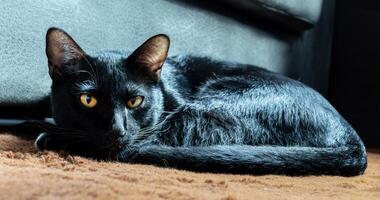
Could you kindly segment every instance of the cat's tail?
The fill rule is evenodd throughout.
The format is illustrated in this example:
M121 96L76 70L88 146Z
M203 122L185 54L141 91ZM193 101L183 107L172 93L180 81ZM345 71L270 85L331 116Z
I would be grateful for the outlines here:
M225 173L242 174L250 174L261 175L265 174L304 175L334 175L351 176L363 174L367 166L367 155L363 144L359 140L357 144L348 144L345 146L332 148L300 147L255 146L242 145L222 146L193 147L148 146L140 149L136 155L125 161L144 164L154 164L160 166L182 169L200 172Z

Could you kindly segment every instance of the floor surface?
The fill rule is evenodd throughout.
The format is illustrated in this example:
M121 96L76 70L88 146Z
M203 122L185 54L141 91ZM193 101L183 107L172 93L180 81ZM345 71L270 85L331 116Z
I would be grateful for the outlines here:
M0 199L130 199L205 199L209 200L216 199L222 200L255 199L380 199L380 153L369 153L369 167L363 176L351 177L318 176L300 177L272 176L249 176L195 173L170 169L166 169L150 166L94 161L80 157L63 155L53 152L38 152L33 145L33 141L24 140L11 135L0 134Z

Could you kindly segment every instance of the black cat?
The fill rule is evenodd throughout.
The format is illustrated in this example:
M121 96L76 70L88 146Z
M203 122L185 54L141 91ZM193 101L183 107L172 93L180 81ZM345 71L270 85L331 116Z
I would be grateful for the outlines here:
M52 28L47 31L46 49L50 75L53 81L51 95L53 116L57 125L46 127L48 133L42 133L35 142L40 149L61 149L87 156L133 163L141 163L204 172L248 174L275 174L298 175L325 174L349 176L363 174L367 165L367 157L364 145L355 131L321 95L299 82L258 67L230 62L216 61L205 57L177 56L167 58L169 39L166 35L157 35L149 39L133 52L109 51L90 56L84 52L68 34L58 28Z

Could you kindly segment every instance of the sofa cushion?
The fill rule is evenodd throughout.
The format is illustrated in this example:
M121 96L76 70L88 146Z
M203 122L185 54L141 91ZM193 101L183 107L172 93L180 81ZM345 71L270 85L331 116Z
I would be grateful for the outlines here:
M73 1L57 0L55 1L24 1L20 3L16 1L4 1L0 5L0 118L7 116L20 116L47 113L46 104L49 93L51 82L48 72L47 61L45 54L45 35L48 28L54 26L62 28L72 35L85 51L90 53L102 50L123 49L136 48L144 41L151 36L160 33L167 33L171 38L171 46L169 56L181 53L187 53L210 56L217 59L230 60L260 66L277 72L288 73L290 62L293 69L301 68L292 62L292 59L298 60L299 57L305 57L298 48L309 47L315 39L302 39L301 45L294 40L294 35L284 35L281 30L268 30L258 27L245 24L218 13L211 12L206 9L194 7L179 0L161 1L152 0L140 1L118 1L111 3L102 0L86 1ZM306 8L309 4L294 0L288 0L284 3L272 0L272 8L278 5L288 5L281 8L283 9L294 6L301 8L293 10L294 16L308 16L300 11L313 8ZM308 57L305 63L311 63L314 61ZM312 6L321 0L313 0ZM259 1L263 5L269 1ZM316 8L315 14L319 12L317 5ZM301 52L299 56L296 52Z
M269 21L284 28L288 30L295 31L302 31L311 28L315 25L319 18L321 13L322 4L322 0L313 0L311 1L299 0L236 0L218 0L227 5L229 5L241 11L247 15L259 17L264 20Z

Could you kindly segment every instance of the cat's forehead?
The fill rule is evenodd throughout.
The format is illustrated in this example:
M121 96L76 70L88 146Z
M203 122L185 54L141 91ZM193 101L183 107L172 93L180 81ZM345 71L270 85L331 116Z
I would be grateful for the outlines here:
M102 52L97 52L91 55L92 58L96 59L96 61L102 63L100 64L109 65L114 65L118 64L124 60L128 58L128 56L132 53L129 51L100 51Z
M101 91L104 93L125 93L126 90L131 91L137 91L143 88L142 87L141 84L137 83L131 75L125 69L124 65L126 60L131 53L128 51L103 51L91 55L91 66L84 62L83 64L88 67L87 71L94 75L94 76L87 77L90 79L83 80L79 83L76 84L77 88L85 90L90 89Z
M124 70L125 66L125 60L129 57L130 53L126 51L103 51L91 55L93 67L95 70L100 79L104 79L104 81L110 81L116 79L122 81L119 79L123 78L124 80L126 71Z

